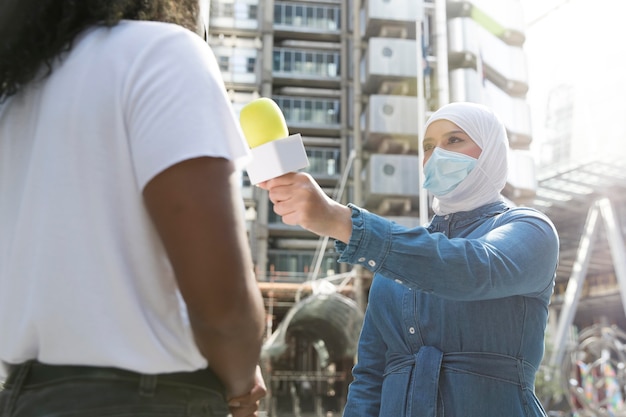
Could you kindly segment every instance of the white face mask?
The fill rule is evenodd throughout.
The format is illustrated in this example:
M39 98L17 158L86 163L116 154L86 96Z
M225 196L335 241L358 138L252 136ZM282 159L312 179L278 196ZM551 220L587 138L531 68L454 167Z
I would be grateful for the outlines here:
M436 146L424 167L424 171L425 179L423 187L429 190L436 196L442 196L452 191L463 181L476 165L477 159L461 153L444 150Z

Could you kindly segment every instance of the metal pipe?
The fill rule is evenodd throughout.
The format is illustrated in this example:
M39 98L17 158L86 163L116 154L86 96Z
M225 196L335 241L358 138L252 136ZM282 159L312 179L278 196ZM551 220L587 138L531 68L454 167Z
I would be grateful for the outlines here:
M440 107L448 103L450 99L449 84L448 53L447 19L446 0L435 0L435 29L436 35L437 85L438 106Z
M415 26L416 26L416 43L417 49L416 53L417 75L416 79L417 83L417 124L418 146L418 157L419 195L419 224L424 225L428 220L428 215L429 211L428 204L428 191L423 188L424 177L423 162L424 158L423 149L423 130L425 125L426 107L424 81L424 62L423 23L424 11L423 2L420 2L421 7L418 7Z
M605 230L612 258L617 282L618 282L623 307L626 313L626 260L625 256L626 252L620 225L613 208L610 199L605 197L597 202L604 221Z
M273 20L274 0L269 0L260 3L262 20L261 21L262 42L261 53L261 67L259 76L261 80L261 89L260 93L262 97L272 97L272 66L273 40ZM264 277L267 273L268 254L268 239L269 233L268 228L269 206L269 202L267 191L254 186L255 200L257 203L257 219L255 223L256 269L257 275L257 279Z
M361 24L360 14L361 10L361 0L353 0L353 25L352 30L353 38L353 90L354 94L353 105L353 130L354 150L355 154L353 176L353 200L355 204L360 205L362 204L363 183L361 179L361 172L363 168L363 155L361 126L360 122L362 110L361 67L362 51L362 46L360 30ZM357 304L363 312L365 309L366 301L363 286L363 282L361 267L356 264L353 268L356 274L354 288L355 286L355 299Z

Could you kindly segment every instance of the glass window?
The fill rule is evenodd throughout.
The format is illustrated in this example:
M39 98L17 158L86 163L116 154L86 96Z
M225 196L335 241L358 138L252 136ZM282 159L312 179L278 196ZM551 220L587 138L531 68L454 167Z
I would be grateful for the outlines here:
M295 51L297 52L294 52L294 71L300 73L303 71L303 53L299 51Z
M326 110L323 102L321 101L316 101L314 104L313 122L317 124L322 124L326 123Z
M314 64L313 53L308 52L304 54L304 63L305 61L304 68L304 72L307 74L313 74L314 72Z
M247 60L246 72L249 73L255 73L256 63L256 58L254 57L248 57Z
M291 116L291 120L295 122L300 122L302 119L302 101L298 99L291 99L290 102L292 111Z
M307 7L306 10L306 23L305 21L306 26L314 26L314 8L312 7Z
M326 9L321 7L317 7L319 8L316 8L316 23L317 21L316 27L323 28L326 21Z
M326 171L327 175L332 176L336 175L337 173L337 163L338 163L336 159L328 159L326 160L327 164L326 168L327 172Z
M258 17L258 5L254 4L250 4L249 6L248 4L248 18L254 20L256 20Z
M276 5L275 3L274 8L274 22L275 24L279 24L283 22L283 9L282 5Z
M292 105L291 100L284 98L277 98L276 101L279 106L283 111L286 120L288 121L293 119L292 110Z
M282 53L278 50L274 50L273 53L273 71L277 72L281 71L281 57Z
M234 9L234 4L232 3L221 3L222 9L221 8L222 15L220 16L224 17L228 17L232 18L235 14Z
M325 255L327 256L324 256L321 268L322 272L323 271L328 275L333 275L335 274L338 267L337 257L335 256L331 256Z
M285 18L284 21L285 24L289 25L293 24L293 6L289 5L286 5L284 10L284 14Z
M230 57L221 55L223 56L221 56L218 57L218 61L219 67L222 72L227 72L229 71L230 63Z
M313 102L308 100L304 102L304 111L303 116L302 116L304 121L311 122L312 120L312 112Z
M283 60L282 65L282 70L286 72L292 72L293 54L291 51L284 51L282 56Z
M332 176L337 175L337 169L339 162L339 156L340 152L338 150L330 148L311 148L307 148L307 153L310 163L308 170L306 171L314 175L325 175Z
M325 63L327 54L323 53L319 53L314 56L315 62L315 74L321 76L327 75L326 67Z
M337 8L332 8L328 10L328 15L327 13L328 19L328 29L332 30L336 30L341 27L340 26L340 10Z

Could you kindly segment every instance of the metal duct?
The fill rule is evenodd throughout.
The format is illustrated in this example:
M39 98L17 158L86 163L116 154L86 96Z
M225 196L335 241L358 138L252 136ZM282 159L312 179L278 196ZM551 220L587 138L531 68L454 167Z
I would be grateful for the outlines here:
M295 332L303 334L314 344L322 341L328 353L328 361L332 362L355 355L359 336L363 320L363 314L354 300L337 293L328 294L314 294L300 301L294 305L274 332L263 345L262 356L273 358L280 356L287 347L286 341L288 333Z

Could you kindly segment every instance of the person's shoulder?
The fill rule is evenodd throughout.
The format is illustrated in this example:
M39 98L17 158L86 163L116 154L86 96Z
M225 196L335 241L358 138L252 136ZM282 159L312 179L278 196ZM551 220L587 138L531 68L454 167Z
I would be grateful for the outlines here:
M152 21L122 20L114 26L97 25L91 27L78 36L74 49L95 50L99 55L108 53L114 55L139 55L157 49L169 48L175 50L179 48L186 49L193 49L202 48L203 44L207 46L198 35L183 27L175 24Z
M182 26L170 23L151 21L122 20L117 25L110 29L115 38L131 38L141 42L159 43L166 39L179 39L186 42L195 43L203 43L201 38L196 34Z
M154 21L136 20L121 20L117 25L113 27L113 30L129 32L133 32L137 34L164 34L171 33L175 34L180 33L186 33L193 34L192 32L182 26L170 23Z
M530 216L547 217L546 214L535 208L528 206L511 206L508 211L509 215L524 216Z
M501 215L508 220L506 221L529 219L534 219L546 222L551 225L553 224L549 217L546 214L535 208L527 206L512 206L505 212Z
M109 30L108 34L102 37L102 51L106 51L114 59L124 61L127 65L139 68L156 65L171 65L180 69L185 68L189 69L196 66L206 67L212 55L210 48L199 35L179 25L168 23L152 21L144 21L122 20L115 26L111 28L102 28L98 30ZM213 67L218 64L210 62Z

